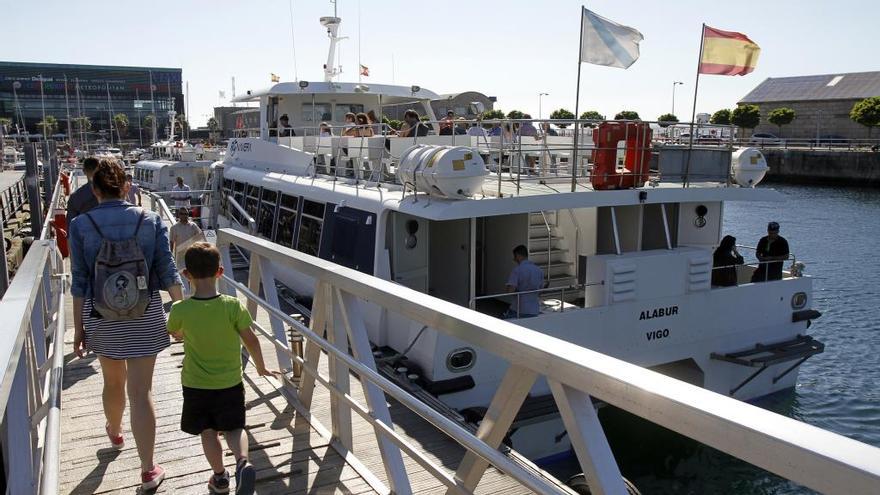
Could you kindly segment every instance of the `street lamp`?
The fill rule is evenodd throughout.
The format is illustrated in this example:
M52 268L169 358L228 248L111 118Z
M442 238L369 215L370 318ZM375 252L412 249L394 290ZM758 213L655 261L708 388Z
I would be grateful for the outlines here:
M549 93L539 93L538 97L539 99L539 110L538 114L539 116L539 120L542 119L542 97L547 95L548 97Z
M683 82L678 81L674 81L673 83L672 94L672 115L675 115L675 109L674 111L675 105L675 90L677 85L683 85Z

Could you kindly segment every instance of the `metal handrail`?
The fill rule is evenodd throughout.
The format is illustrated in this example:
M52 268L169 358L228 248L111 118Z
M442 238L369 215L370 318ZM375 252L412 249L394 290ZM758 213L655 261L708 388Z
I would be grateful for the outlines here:
M868 493L880 484L880 449L660 374L583 347L464 308L456 304L301 253L231 229L220 230L217 244L226 251L231 243L252 252L252 267L265 266L263 288L272 287L271 262L316 279L319 290L313 309L313 325L340 300L343 321L327 314L332 324L348 326L352 349L367 349L357 360L349 356L347 342L338 341L334 346L253 292L259 287L249 286L247 297L266 309L279 325L273 324L274 338L286 339L283 324L294 326L307 340L328 352L335 359L414 410L478 456L538 493L549 493L557 490L514 465L510 465L493 447L434 414L365 364L373 362L362 322L350 320L364 317L351 305L362 299L407 319L486 350L512 364L486 414L501 414L499 421L484 420L478 432L479 438L503 438L516 411L537 377L546 377L584 471L597 473L600 477L589 481L608 490L623 491L614 459L603 436L590 401L592 396L807 487L827 493ZM465 488L482 474L482 465L467 454L454 480L465 480ZM335 423L344 415L331 411ZM289 349L285 339L280 344Z
M540 213L546 229L547 235L547 264L546 279L549 284L550 278L551 254L552 250L552 230L547 219L545 212L542 210Z
M171 211L164 199L159 195L151 191L146 191L147 196L151 199L151 209L154 213L158 211L160 218L165 218L169 222L173 224L176 220L176 216Z
M248 225L246 227L249 233L254 235L257 231L257 225L255 219L249 215L249 213L235 200L234 196L230 194L231 195L227 195L227 202L233 206L237 210L239 214L243 216L246 221ZM237 218L233 215L230 216L241 226L244 227Z

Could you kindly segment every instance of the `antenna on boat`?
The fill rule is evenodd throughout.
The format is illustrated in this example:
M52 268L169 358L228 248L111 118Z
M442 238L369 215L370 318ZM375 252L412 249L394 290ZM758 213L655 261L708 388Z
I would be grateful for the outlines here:
M327 30L330 43L327 60L324 66L325 82L332 82L333 78L341 73L341 70L338 70L335 65L337 42L346 39L346 37L338 37L338 30L342 20L337 15L337 4L336 0L331 0L334 10L334 16L329 16L321 17L320 22Z

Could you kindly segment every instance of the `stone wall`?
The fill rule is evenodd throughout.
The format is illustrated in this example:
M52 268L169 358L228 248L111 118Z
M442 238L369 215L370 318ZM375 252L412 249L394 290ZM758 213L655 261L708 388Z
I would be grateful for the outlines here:
M771 133L787 139L804 140L814 139L818 136L836 135L849 139L868 139L868 129L854 122L848 117L853 106L860 100L851 99L849 100L832 100L785 102L755 103L761 110L761 124L753 131ZM790 124L782 127L781 134L779 128L768 121L767 117L772 110L780 107L787 107L793 109L796 114L795 120ZM871 137L875 139L880 138L880 130L873 133Z
M880 152L832 151L804 150L765 149L761 151L766 157L770 170L767 175L767 180L825 184L838 184L880 187Z

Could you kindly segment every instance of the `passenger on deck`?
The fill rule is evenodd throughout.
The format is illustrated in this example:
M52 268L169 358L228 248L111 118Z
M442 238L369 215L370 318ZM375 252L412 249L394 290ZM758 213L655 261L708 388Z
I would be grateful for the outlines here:
M330 125L326 122L322 122L319 127L319 136L322 137L331 137L332 135L332 130Z
M185 257L187 267L185 274L195 291L191 298L172 305L167 324L167 331L184 343L184 357L181 375L183 401L180 426L183 432L200 436L204 454L213 472L208 481L208 488L211 493L230 493L230 477L225 467L224 454L219 436L221 432L235 459L236 494L254 494L255 470L248 460L249 451L248 440L243 431L246 421L245 392L242 380L241 344L247 348L257 373L261 376L279 375L279 372L266 370L259 342L250 327L252 323L251 315L236 297L217 294L217 280L223 273L218 249L209 243L199 242L187 249Z
M447 112L445 117L439 121L439 135L453 135L453 130L455 117L455 113L451 110Z
M345 114L344 121L345 119L344 129L342 135L344 137L358 137L358 131L356 127L356 114L349 112Z
M758 282L782 279L783 261L789 258L789 246L786 239L779 235L779 224L775 221L768 224L768 235L761 238L758 243L756 250L756 256L761 263L752 275L751 282Z
M133 178L131 174L126 174L126 200L131 204L139 206L142 206L142 200L139 186L133 182Z
M454 135L467 135L468 125L463 117L458 117L456 120L456 124L454 128Z
M550 123L546 122L545 122L541 124L541 128L544 135L545 136L558 136L558 133L551 127Z
M418 114L415 110L409 109L404 114L404 121L403 125L398 133L399 137L420 137L428 135L428 128L425 124L421 122Z
M471 136L486 137L487 135L486 130L478 123L473 123L469 129L467 130L466 134Z
M69 196L67 204L67 221L69 226L75 217L84 212L88 211L98 205L98 201L92 189L92 179L96 168L98 164L98 159L94 157L88 157L83 161L82 168L85 175L89 182L81 186Z
M521 137L524 136L538 137L538 131L531 122L523 122L518 124L518 130L517 135ZM524 114L522 119L531 119L531 116L528 114Z
M182 299L181 282L169 248L168 231L158 215L124 202L125 172L115 160L101 159L95 169L92 184L99 205L74 219L70 226L71 265L74 326L74 351L81 359L88 350L97 354L103 378L103 409L107 421L105 430L111 448L118 450L124 447L122 420L126 404L126 388L130 404L131 430L135 440L141 468L141 487L143 491L155 489L165 477L164 469L154 462L156 419L151 390L156 355L170 345L160 291L165 289L174 301ZM93 303L97 292L108 288L93 286L96 273L96 260L106 235L108 240L119 241L134 237L142 253L149 275L147 281L139 280L138 285L144 283L149 293L149 303L143 316L127 320L110 320L103 317ZM118 275L116 281L126 278Z
M378 135L382 134L382 125L375 113L374 110L369 110L366 115L373 131L373 135Z
M372 127L369 122L368 116L364 113L358 113L356 116L357 129L357 133L359 137L371 137L374 135Z
M725 287L730 286L736 286L738 283L736 266L744 263L743 257L737 252L735 245L736 240L733 236L727 235L721 241L718 247L713 254L713 268L711 280L712 285Z
M289 118L287 114L283 114L279 119L278 128L278 137L287 137L296 136L296 134L292 127L289 124Z
M179 176L176 179L176 185L172 187L172 193L170 196L173 201L173 205L175 209L184 208L190 208L191 190L190 186L185 184L183 177Z
M528 259L528 249L523 245L518 245L513 251L514 262L518 265L512 271L506 285L506 290L511 293L515 292L537 291L544 287L544 278L542 270ZM517 296L512 302L510 307L501 317L506 319L531 317L536 316L540 313L539 294L535 292L528 292Z
M502 135L503 133L500 124L495 123L497 124L492 124L491 128L488 132L488 136L497 137Z

